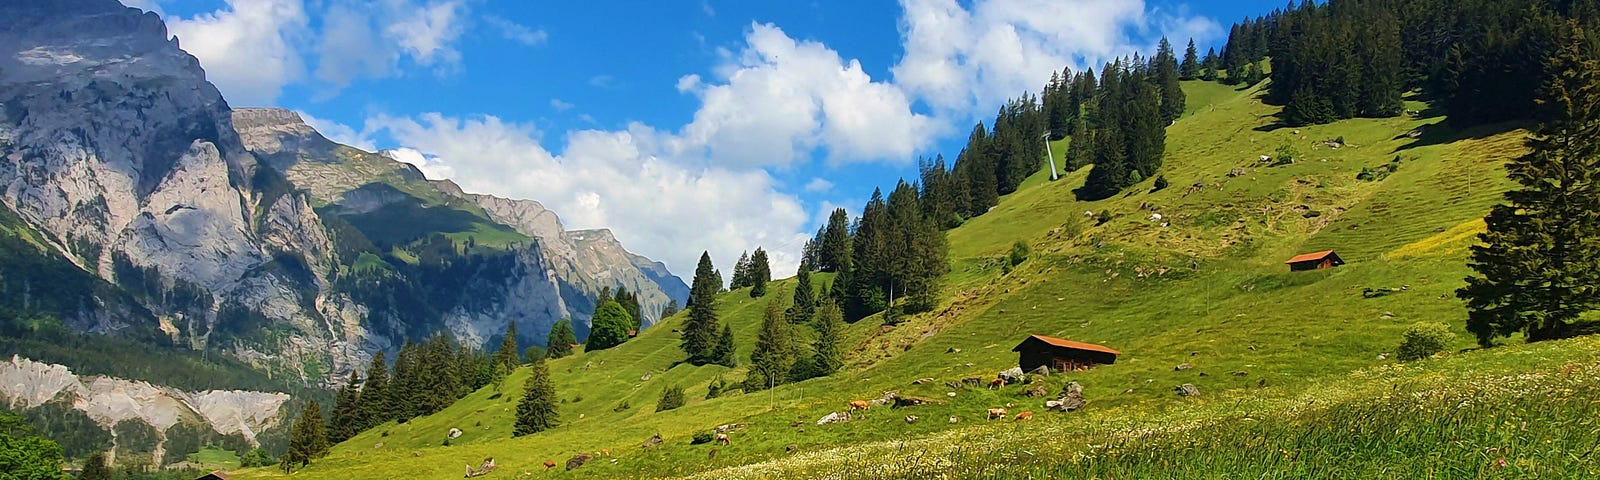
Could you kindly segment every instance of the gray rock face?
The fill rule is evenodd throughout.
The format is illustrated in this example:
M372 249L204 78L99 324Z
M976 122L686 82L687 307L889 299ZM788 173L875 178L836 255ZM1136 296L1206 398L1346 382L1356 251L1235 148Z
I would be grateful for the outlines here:
M223 351L258 365L295 372L312 363L326 367L310 373L329 379L363 366L374 350L395 348L406 336L447 329L466 342L484 341L515 320L525 336L538 339L559 318L574 317L582 334L597 291L605 287L638 291L649 325L668 301L687 299L687 286L658 263L628 252L607 231L567 232L556 215L538 203L467 194L450 182L427 182L415 167L329 141L291 112L279 109L231 109L191 55L182 51L156 15L122 6L117 0L0 0L0 97L0 203L13 210L53 248L84 269L116 285L132 269L163 291L149 297L151 316L139 317L186 345ZM506 247L508 264L469 278L454 302L437 308L438 325L380 324L385 313L336 283L352 267L340 255L336 223L323 215L366 214L403 204L444 205L502 224L534 241ZM229 313L241 308L293 329L269 343L253 343L225 335ZM116 330L103 315L82 314L65 322L102 331ZM176 290L194 295L165 295Z

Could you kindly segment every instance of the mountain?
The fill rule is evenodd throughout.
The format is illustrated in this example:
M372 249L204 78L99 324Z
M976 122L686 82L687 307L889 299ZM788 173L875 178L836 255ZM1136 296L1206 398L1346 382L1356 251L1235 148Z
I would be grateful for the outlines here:
M566 231L556 215L535 202L468 194L449 181L428 181L411 165L329 141L288 110L232 109L158 17L110 0L0 1L0 15L13 20L0 27L0 190L10 244L28 256L0 259L1 289L23 293L21 302L7 299L15 317L50 318L77 332L147 332L158 343L223 353L261 369L288 374L317 383L364 365L373 353L446 331L467 345L488 345L514 320L525 344L542 344L549 325L570 316L583 336L596 295L605 288L637 291L649 325L665 304L685 301L688 287L659 264L628 252L610 234ZM44 270L20 268L44 262L49 273L74 282L51 290Z

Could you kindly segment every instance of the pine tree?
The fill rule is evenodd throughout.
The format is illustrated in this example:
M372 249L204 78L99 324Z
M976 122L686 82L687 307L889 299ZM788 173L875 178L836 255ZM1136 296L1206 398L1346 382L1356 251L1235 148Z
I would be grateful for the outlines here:
M997 176L997 163L992 146L992 141L983 124L978 122L969 136L967 146L958 157L957 168L966 168L970 191L970 202L967 217L971 218L983 214L998 203L999 187Z
M713 354L718 321L714 306L715 296L722 285L715 272L708 252L703 252L698 264L691 288L689 315L682 329L682 347L690 363L696 365L704 365L715 360Z
M852 247L850 243L850 221L848 212L842 208L837 208L830 214L828 222L823 231L822 241L818 250L819 260L816 266L821 272L842 272L852 268Z
M718 337L717 342L712 354L713 358L712 363L728 367L735 367L737 362L735 355L736 347L734 341L734 336L730 325L724 324L721 333Z
M531 365L531 374L525 386L524 394L517 406L513 436L522 436L541 432L559 426L560 421L557 409L556 391L550 376L546 360L535 360Z
M492 360L494 366L499 367L500 371L508 374L521 364L520 354L520 350L518 346L516 323L514 320L508 323L501 343Z
M746 380L746 390L765 388L785 382L789 378L793 360L789 324L782 318L783 304L780 300L774 299L768 303L751 357L751 364L750 374L752 379L759 377L759 381Z
M112 480L113 476L112 472L107 462L104 452L96 451L88 456L84 463L83 469L76 480Z
M1527 143L1530 151L1507 166L1511 177L1522 188L1505 193L1507 203L1495 206L1485 219L1488 231L1478 236L1484 245L1473 246L1470 265L1479 275L1466 278L1468 285L1456 293L1468 302L1469 314L1467 327L1484 347L1492 345L1494 339L1522 331L1529 342L1570 336L1572 324L1584 313L1600 305L1600 60L1596 59L1595 46L1576 22L1567 22L1559 48L1548 61L1552 75L1540 93L1539 104L1545 120Z
M329 445L320 406L315 400L309 400L291 427L290 440L287 451L281 458L280 466L287 474L296 468L302 468L310 464L312 460L326 456Z
M1195 80L1199 76L1201 67L1199 63L1197 48L1193 39L1191 38L1188 43L1182 62L1179 68L1180 74L1182 80Z
M1171 46L1166 39L1162 38L1157 54L1152 61L1150 69L1150 76L1159 89L1159 114L1163 125L1168 124L1180 117L1185 109L1186 98L1181 86L1179 68ZM1149 172L1142 172L1148 178Z
M571 327L571 320L568 318L564 318L553 325L548 336L547 343L547 357L554 359L558 359L571 355L573 352L572 345L577 343L574 331Z
M336 444L344 441L354 436L361 431L361 415L363 408L360 404L359 379L356 373L351 371L347 384L337 392L334 408L326 430L329 443Z
M611 348L626 342L628 338L628 333L633 324L633 320L618 302L614 300L598 307L591 320L591 332L585 344L585 351L597 351Z
M843 353L840 343L840 336L844 327L842 319L842 313L836 304L830 301L824 301L818 310L813 324L817 333L817 339L814 347L816 352L814 362L819 376L827 376L836 372L843 366Z
M1217 71L1222 68L1221 61L1217 56L1213 47L1208 52L1202 63L1203 67L1200 78L1205 81L1217 81Z
M632 320L631 327L632 330L638 330L642 329L643 323L643 310L638 298L638 294L630 291L625 288L619 288L614 300L619 304Z
M358 430L365 430L394 418L390 416L389 373L385 353L381 350L376 352L368 367L366 380L360 392L361 418Z
M418 415L416 406L417 400L420 396L416 372L418 368L418 347L408 339L400 349L393 368L394 372L391 378L391 387L387 404L388 412L384 417L404 422Z
M747 269L748 283L752 288L749 295L753 298L758 298L765 295L767 283L771 281L771 271L768 256L764 249L758 247L749 259L749 265Z
M750 272L751 266L751 258L748 251L741 252L741 254L734 267L731 282L729 286L730 290L735 290L752 285Z
M1065 171L1075 171L1089 165L1093 162L1095 145L1094 138L1094 130L1087 127L1082 119L1075 119L1072 137L1066 159Z
M796 273L797 285L793 297L793 303L784 314L790 324L802 324L810 322L814 312L816 301L808 270L801 267Z
M1165 130L1168 123L1165 110L1172 98L1162 98L1165 93L1155 85L1135 74L1127 84L1124 105L1128 110L1123 119L1123 129L1127 143L1126 158L1129 174L1136 173L1142 178L1152 178L1163 163L1165 146ZM1180 92L1177 100L1180 113L1183 100ZM1128 180L1123 187L1137 182ZM1173 84L1176 89L1176 80Z

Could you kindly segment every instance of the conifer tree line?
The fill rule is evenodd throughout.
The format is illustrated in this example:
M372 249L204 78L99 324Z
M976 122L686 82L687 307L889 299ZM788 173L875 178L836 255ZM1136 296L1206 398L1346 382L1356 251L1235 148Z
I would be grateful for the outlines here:
M440 334L422 343L407 342L401 349L391 369L384 352L375 353L363 379L356 371L351 373L346 384L338 390L331 413L324 427L324 440L331 444L344 441L363 431L388 421L405 422L412 418L439 412L472 391L498 383L521 363L515 339L515 323L509 326L499 350L492 356L476 349L461 347L449 336ZM320 409L317 413L317 422L320 426L323 421Z
M1093 164L1084 186L1076 192L1081 200L1096 200L1108 198L1141 181L1154 177L1163 163L1167 126L1182 115L1187 104L1180 82L1182 75L1176 56L1167 40L1162 39L1157 55L1147 61L1137 56L1116 60L1105 65L1097 82L1093 70L1071 75L1071 82L1062 82L1055 91L1067 90L1065 101L1071 104L1066 110L1067 118L1053 121L1073 126L1065 164L1067 172ZM1063 72L1062 79L1071 72Z
M693 277L687 306L688 316L679 331L681 336L681 348L688 355L687 362L697 366L717 364L731 367L735 365L734 353L735 347L731 326L725 325L718 319L715 306L715 295L723 290L722 276L714 267L708 252L703 252Z
M955 212L953 199L962 190L954 189L953 172L944 170L940 159L931 164L924 162L923 176L932 187L927 189L901 180L886 199L880 190L875 190L859 218L851 225L847 211L838 208L830 216L830 220L802 252L802 268L839 273L828 296L841 308L846 321L853 322L876 313L895 309L886 316L886 323L893 323L898 314L926 311L935 307L941 278L948 269L946 262L947 245L943 233L945 225L935 219L942 215L949 216L957 225L962 217Z
M1448 113L1450 121L1461 126L1533 118L1535 93L1549 76L1544 60L1554 51L1560 26L1568 18L1593 27L1600 9L1593 0L1564 1L1542 0L1332 0L1319 4L1308 0L1233 25L1220 59L1230 84L1270 61L1271 70L1267 101L1286 106L1281 119L1288 125L1323 123L1360 116L1387 117L1403 113L1402 94L1415 89Z
M585 343L585 351L596 351L611 348L626 342L642 328L642 308L636 295L624 288L619 288L614 294L608 286L601 290L596 302L596 308L591 318L591 332ZM553 326L551 341L564 340L565 336L560 339L554 337L555 330ZM562 357L570 353L570 346L563 350ZM570 321L564 327L570 332Z
M747 287L751 287L750 296L754 298L758 298L766 294L766 284L772 280L769 258L764 249L758 247L753 254L747 253L742 253L734 268L729 289L737 289Z
M746 377L739 387L746 392L758 391L793 382L831 375L843 366L843 350L839 342L843 327L843 314L834 299L825 291L819 292L810 280L810 265L802 265L796 273L796 287L789 302L781 298L769 300L750 360L750 367Z

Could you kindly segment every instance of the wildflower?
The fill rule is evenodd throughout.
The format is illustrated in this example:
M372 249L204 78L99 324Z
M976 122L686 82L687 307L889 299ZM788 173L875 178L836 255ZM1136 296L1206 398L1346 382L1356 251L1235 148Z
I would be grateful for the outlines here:
M1507 462L1505 458L1504 457L1500 457L1496 462L1496 468L1503 468L1507 466Z

